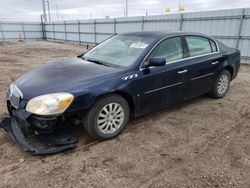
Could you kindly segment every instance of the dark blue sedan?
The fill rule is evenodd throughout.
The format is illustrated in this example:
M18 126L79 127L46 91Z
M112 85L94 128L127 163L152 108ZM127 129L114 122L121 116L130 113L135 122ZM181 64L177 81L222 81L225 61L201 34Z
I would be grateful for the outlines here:
M78 124L83 125L86 131L91 137L101 140L109 139L118 135L126 126L130 117L135 117L208 93L213 97L218 99L225 96L229 88L230 83L237 75L240 65L240 50L227 47L215 39L205 35L195 33L181 32L168 33L164 32L136 32L121 34L110 38L82 55L42 66L27 72L19 77L10 85L10 89L7 95L7 103L9 115L2 120L1 126L12 135L15 141L25 149L37 154L55 153L75 146L75 142L64 136L52 141L54 145L45 149L39 149L28 143L26 137L33 134L38 137L50 134L56 135L62 129L66 129L64 125ZM57 136L48 136L42 141L47 141Z

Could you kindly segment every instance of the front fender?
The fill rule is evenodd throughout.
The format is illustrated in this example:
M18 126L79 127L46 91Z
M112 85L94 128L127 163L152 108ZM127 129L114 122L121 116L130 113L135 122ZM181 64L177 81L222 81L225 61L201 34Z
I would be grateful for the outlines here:
M139 81L138 76L133 77L129 77L128 73L127 76L125 75L105 81L100 82L88 88L84 91L75 93L75 99L69 108L68 111L76 111L81 110L85 111L90 109L96 101L100 99L102 97L110 94L114 94L114 93L122 95L128 102L132 107L133 105L133 111L137 111L138 102L137 98L139 97ZM124 79L124 77L129 78L131 79Z

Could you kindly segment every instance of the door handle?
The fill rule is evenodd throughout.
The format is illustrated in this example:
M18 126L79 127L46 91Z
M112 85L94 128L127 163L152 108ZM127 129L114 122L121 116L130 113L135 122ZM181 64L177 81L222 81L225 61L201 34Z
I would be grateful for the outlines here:
M178 74L183 74L188 72L188 70L186 69L184 70L178 71Z
M219 63L219 61L216 61L212 62L212 65L215 65Z

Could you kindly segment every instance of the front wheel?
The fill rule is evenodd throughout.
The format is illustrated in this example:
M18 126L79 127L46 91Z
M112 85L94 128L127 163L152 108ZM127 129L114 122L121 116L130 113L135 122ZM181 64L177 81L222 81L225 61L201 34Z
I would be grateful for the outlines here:
M103 140L112 138L118 135L125 127L128 121L130 114L130 110L127 101L122 97L118 95L113 94L102 98L95 103L89 112L86 116L84 120L84 127L87 133L92 137L99 140Z
M215 82L210 94L213 95L211 96L217 99L222 98L226 95L226 94L230 86L231 76L230 72L227 70L225 70L221 73L220 73Z

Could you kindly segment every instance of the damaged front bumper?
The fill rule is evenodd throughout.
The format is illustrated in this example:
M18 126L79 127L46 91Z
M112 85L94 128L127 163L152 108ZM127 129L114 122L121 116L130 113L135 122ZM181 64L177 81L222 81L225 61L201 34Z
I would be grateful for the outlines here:
M11 115L6 115L0 119L0 128L2 128L11 135L12 139L25 151L28 151L35 155L41 155L58 153L66 150L71 149L76 147L77 139L71 135L67 129L63 129L51 132L47 132L39 131L30 124L27 120L29 116L25 110L13 110ZM40 146L33 146L38 145Z

